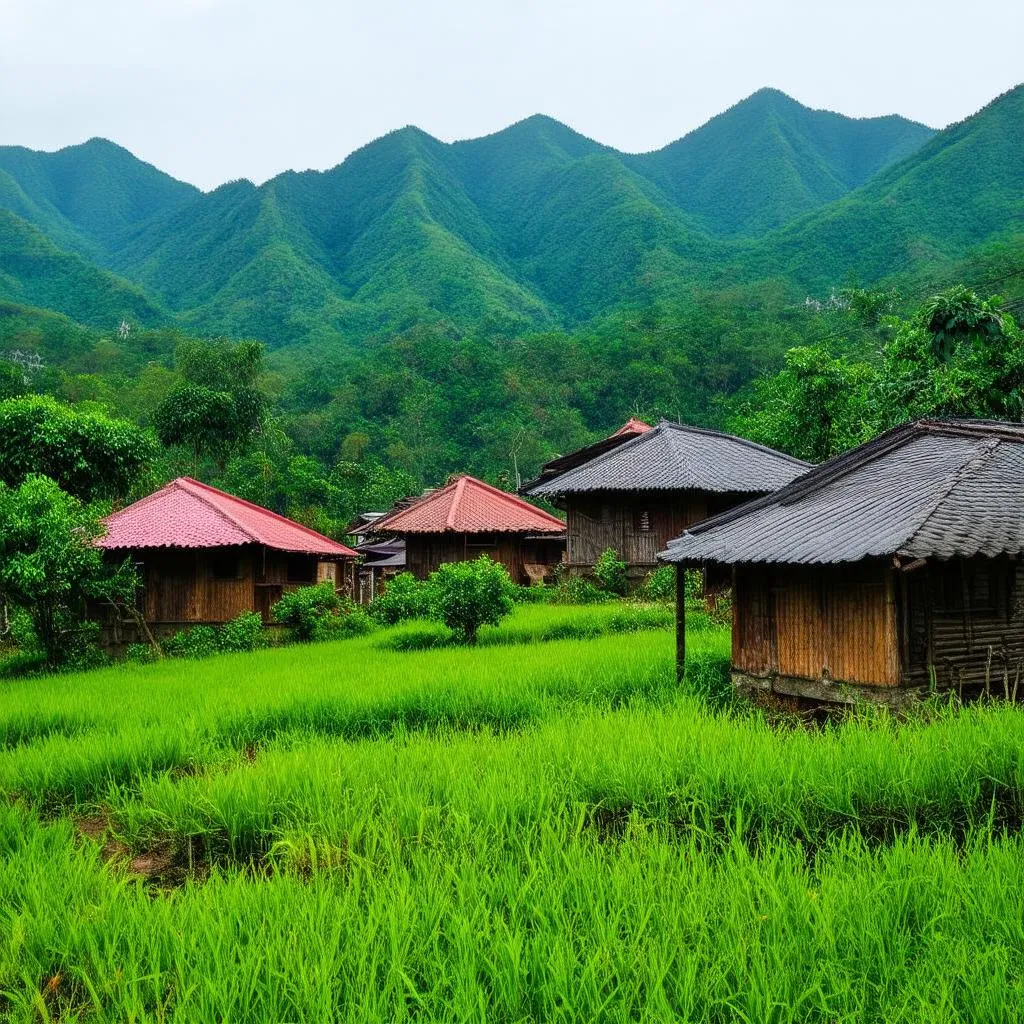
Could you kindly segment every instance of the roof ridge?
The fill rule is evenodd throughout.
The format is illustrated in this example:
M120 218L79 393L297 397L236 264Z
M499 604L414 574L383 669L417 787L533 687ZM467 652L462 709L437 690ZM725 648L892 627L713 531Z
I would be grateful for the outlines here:
M305 525L255 503L190 477L186 476L175 479L172 484L185 482L230 500L312 536L346 547L348 547ZM211 508L240 529L256 543L263 543L229 513L214 506L205 496L195 495Z
M948 473L937 493L934 501L930 503L925 512L909 532L903 544L908 546L924 528L959 483L990 460L1000 445L1004 443L1004 439L997 436L978 439L976 447L969 452L955 469Z
M468 475L462 477L486 489L500 499L504 500L518 508L523 508L555 523L564 528L565 524L556 517L532 504L515 493L507 492L493 485Z
M455 483L455 488L450 508L446 520L446 526L449 530L454 528L457 511L465 492L467 477L461 475Z
M684 534L698 534L733 521L748 513L776 504L781 505L792 504L866 464L905 444L909 437L917 432L919 421L900 425L857 447L836 455L774 491L694 524L685 530ZM886 445L878 444L884 439L888 439Z
M813 468L815 464L791 455L787 453L744 437L724 431L662 419L657 426L664 425L676 431L700 434L727 439L770 455L809 468Z
M205 485L191 477L181 477L176 479L169 485L185 491L199 500L216 514L238 529L254 543L261 543L250 530L224 509L220 508L201 492L197 494L193 486L212 491L228 497L233 497L215 488Z

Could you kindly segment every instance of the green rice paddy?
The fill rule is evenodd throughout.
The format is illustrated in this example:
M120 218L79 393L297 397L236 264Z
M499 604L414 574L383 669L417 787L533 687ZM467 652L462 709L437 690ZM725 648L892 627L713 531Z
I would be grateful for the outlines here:
M0 693L0 1018L15 1021L705 1021L712 1022L1010 1021L1024 1017L1024 841L1021 837L1024 716L1013 707L933 708L909 721L865 715L820 730L767 722L751 710L718 710L693 694L715 690L728 663L728 630L703 624L688 639L688 680L676 685L671 617L663 609L526 607L471 648L393 650L385 642L416 625L340 642L8 683Z

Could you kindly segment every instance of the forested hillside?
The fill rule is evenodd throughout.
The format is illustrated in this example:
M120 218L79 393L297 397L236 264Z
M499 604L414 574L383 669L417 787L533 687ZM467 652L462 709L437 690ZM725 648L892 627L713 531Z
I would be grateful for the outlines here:
M846 380L842 366L876 367L892 336L892 324L953 283L963 283L1019 320L1024 309L1024 88L1017 88L962 123L938 133L898 117L858 120L808 108L766 89L655 154L623 155L540 115L481 139L445 144L411 127L369 143L329 172L284 173L259 187L241 180L202 194L99 139L52 155L0 148L0 394L29 390L123 414L152 430L167 403L207 427L200 448L172 444L157 475L193 472L336 533L353 507L382 503L463 470L512 487L547 459L612 431L630 416L673 419L782 437L811 433L751 420L780 367L797 395ZM256 339L267 349L252 377L262 411L243 446L227 452L213 443L237 382L229 344L195 339ZM805 351L810 383L784 359L791 349ZM10 361L39 355L45 368L23 374Z
M593 141L550 118L535 116L487 137L447 145L414 128L403 128L369 144L328 172L286 172L258 187L239 180L204 195L99 138L55 153L36 153L17 147L0 148L0 207L41 231L58 250L85 255L98 266L138 285L182 327L202 333L255 336L272 348L315 342L333 349L387 331L438 321L505 334L540 328L573 326L625 304L634 307L674 298L682 288L727 286L738 277L749 278L750 245L767 231L846 195L880 170L916 151L932 134L931 129L896 116L859 120L807 108L775 90L762 90L683 138L656 152L629 156ZM40 303L106 329L109 281L81 282L74 299L61 288ZM36 303L41 290L24 284L25 267L3 267L0 297Z

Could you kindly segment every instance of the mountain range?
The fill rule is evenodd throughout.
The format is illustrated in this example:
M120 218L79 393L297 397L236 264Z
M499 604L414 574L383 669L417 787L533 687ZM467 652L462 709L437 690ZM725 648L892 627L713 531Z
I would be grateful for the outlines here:
M626 154L600 144L545 116L534 116L489 136L447 144L411 126L376 139L329 171L286 172L257 187L244 179L201 193L102 138L50 153L0 146L0 300L64 314L79 323L108 330L124 319L144 325L174 325L196 332L260 338L273 348L309 343L338 347L427 320L501 332L574 326L618 307L639 307L688 290L780 281L796 300L853 281L871 285L899 274L950 264L985 242L1018 239L1024 231L1024 86L1017 86L965 121L939 131L897 116L859 119L807 108L779 91L764 88L677 141L649 154Z

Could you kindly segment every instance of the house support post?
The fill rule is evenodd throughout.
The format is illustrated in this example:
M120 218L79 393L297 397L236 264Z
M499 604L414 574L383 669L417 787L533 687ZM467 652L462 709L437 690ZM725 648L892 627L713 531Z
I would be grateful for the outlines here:
M686 626L685 569L684 565L676 564L676 671L677 681L682 683L685 673L686 651L686 638L685 634Z

